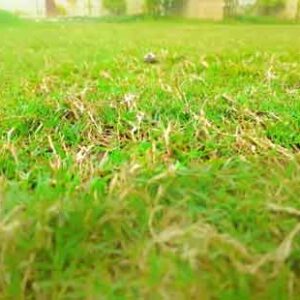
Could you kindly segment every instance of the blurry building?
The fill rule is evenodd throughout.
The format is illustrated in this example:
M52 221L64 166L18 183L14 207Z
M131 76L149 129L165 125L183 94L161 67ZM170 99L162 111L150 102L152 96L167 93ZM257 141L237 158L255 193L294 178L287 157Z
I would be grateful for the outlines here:
M56 14L72 16L100 16L108 14L108 13L103 6L102 1L104 0L0 0L0 8L6 9L21 14L35 17L38 16L42 17L45 16L53 16ZM195 18L218 19L222 19L223 15L223 0L187 0L186 5L182 12L184 16ZM145 0L126 0L127 14L134 15L143 13L145 4ZM54 2L56 8L54 10Z
M103 0L0 0L0 8L6 9L26 16L39 17L62 15L71 16L102 16L110 13L103 7ZM224 0L182 0L182 4L175 13L191 18L222 20L226 16L235 15L234 6L230 7L227 3L234 3L234 1ZM299 13L298 6L299 0L286 0L286 7L280 12L280 16L290 19L295 19ZM127 14L132 15L143 14L146 0L126 0ZM234 0L241 5L239 6L253 5L257 0Z
M50 0L0 0L0 8L5 9L25 15L32 16L54 16L55 14L59 14L71 16L101 16L109 13L104 8L101 0ZM223 0L187 0L186 6L182 12L185 16L194 18L217 19L223 19ZM143 13L145 0L126 0L127 13L131 15ZM56 9L54 9L54 1L55 5Z

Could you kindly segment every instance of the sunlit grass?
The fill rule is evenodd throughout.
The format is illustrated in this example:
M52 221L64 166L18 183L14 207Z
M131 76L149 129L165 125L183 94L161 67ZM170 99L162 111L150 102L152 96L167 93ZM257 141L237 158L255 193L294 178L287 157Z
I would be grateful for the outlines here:
M0 27L0 95L1 99L0 122L1 143L0 148L0 299L9 299L296 299L299 294L300 261L299 216L300 169L299 160L300 136L300 104L299 91L300 27L288 25L217 25L192 22L140 22L117 23L47 23L4 26ZM145 64L143 56L153 51L159 60L157 64Z

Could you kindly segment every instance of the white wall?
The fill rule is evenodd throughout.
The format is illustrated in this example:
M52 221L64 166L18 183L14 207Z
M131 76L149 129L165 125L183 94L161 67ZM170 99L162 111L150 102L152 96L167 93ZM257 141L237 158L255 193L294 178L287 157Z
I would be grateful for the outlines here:
M22 12L28 15L38 15L43 14L45 13L45 9L44 0L0 0L0 8L14 12Z

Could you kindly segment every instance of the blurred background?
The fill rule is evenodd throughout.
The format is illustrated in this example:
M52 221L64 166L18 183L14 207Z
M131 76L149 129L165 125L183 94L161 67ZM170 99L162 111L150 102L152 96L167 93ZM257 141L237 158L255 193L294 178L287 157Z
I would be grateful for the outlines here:
M98 17L112 15L142 15L165 16L181 16L191 18L221 20L225 18L247 18L268 17L293 20L299 19L300 11L300 0L0 0L0 9L9 11L25 17L33 17L37 18L52 17L74 17L78 16L85 17Z

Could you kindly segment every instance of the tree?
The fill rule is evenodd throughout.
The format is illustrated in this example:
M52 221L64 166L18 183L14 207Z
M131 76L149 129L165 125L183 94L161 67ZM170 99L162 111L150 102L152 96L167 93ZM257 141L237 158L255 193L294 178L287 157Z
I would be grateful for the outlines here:
M87 0L88 14L90 17L92 14L93 9L91 0Z
M57 15L57 10L55 2L55 0L45 0L46 14L47 17L52 17Z
M146 13L153 15L159 15L161 12L161 1L159 0L146 0Z
M103 4L106 9L111 13L115 15L120 15L126 13L126 1L124 0L103 0Z
M259 12L263 14L264 15L272 15L276 14L280 12L285 8L287 0L258 0L257 3L258 8Z
M178 14L183 11L184 8L186 4L187 0L146 0L145 3L146 9L146 13L153 15L163 15L174 14Z
M238 0L225 0L224 3L224 13L225 17L232 17L236 16L237 12L237 9L239 4Z

